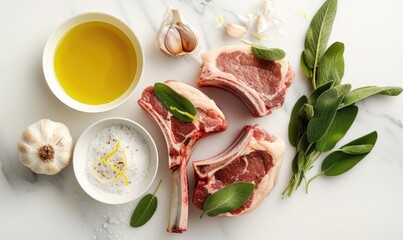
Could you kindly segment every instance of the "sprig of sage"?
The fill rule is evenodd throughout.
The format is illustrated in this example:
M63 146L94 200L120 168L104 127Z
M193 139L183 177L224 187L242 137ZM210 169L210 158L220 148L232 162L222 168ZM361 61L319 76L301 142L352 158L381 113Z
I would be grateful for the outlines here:
M230 212L235 210L245 204L252 194L254 190L254 184L249 182L237 182L228 185L219 190L211 195L204 201L203 206L203 212L200 217L200 218L205 214L212 217L220 214Z
M326 48L332 29L337 10L337 0L327 0L317 12L314 16L307 31L305 41L305 49L302 54L304 68L308 68L311 73L311 78L307 78L312 81L311 82L315 90L316 86L316 73L318 65L320 61L326 50Z
M173 116L184 122L192 122L193 120L202 121L196 117L197 111L194 105L186 98L178 93L166 84L162 83L154 83L154 92L159 101L163 104L166 109L173 114Z
M156 188L152 194L148 194L143 197L142 198L139 202L134 211L131 218L130 225L135 228L138 227L142 226L149 221L155 212L157 208L158 202L157 198L155 195L160 186L162 180L160 180Z
M386 87L368 86L351 90L351 84L342 84L342 79L344 75L344 43L336 42L327 48L327 44L332 30L337 10L337 0L326 0L322 6L314 16L308 29L305 40L305 48L301 55L300 63L302 72L310 82L313 90L309 97L305 96L300 97L293 108L289 124L289 140L292 146L296 147L296 154L292 162L292 176L282 196L291 196L304 180L306 192L311 181L321 176L335 176L345 173L363 159L373 148L376 142L377 135L376 131L349 143L327 155L322 163L322 170L308 181L308 172L323 153L331 151L344 136L353 124L358 112L358 107L353 104L366 98L377 94L389 96L397 96L402 92L403 88L390 86Z

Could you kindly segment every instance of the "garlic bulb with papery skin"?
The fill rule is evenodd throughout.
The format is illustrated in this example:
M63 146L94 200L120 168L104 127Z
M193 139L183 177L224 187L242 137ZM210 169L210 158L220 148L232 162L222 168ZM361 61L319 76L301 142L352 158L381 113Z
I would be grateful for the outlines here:
M169 8L166 13L163 21L158 32L156 42L157 46L162 53L168 56L181 56L189 54L197 48L199 40L198 39L197 32L194 27L184 22L180 13L178 9L174 8Z
M70 163L72 157L73 145L73 141L68 129L64 124L46 119L42 119L26 128L23 132L22 136L17 145L19 160L24 166L28 167L34 172L40 174L55 175Z

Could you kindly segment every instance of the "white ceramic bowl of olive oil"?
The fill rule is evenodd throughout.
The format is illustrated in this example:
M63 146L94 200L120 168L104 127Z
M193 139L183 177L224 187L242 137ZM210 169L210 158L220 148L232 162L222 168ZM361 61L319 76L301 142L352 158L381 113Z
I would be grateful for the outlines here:
M76 178L83 190L93 198L101 202L111 204L120 204L129 202L141 196L149 189L155 178L158 168L158 152L155 144L149 133L139 124L131 120L123 118L107 118L96 122L90 126L82 133L77 142L74 150L73 159L73 167Z
M59 26L55 32L51 35L46 44L43 55L43 70L47 83L51 90L58 99L71 108L84 112L101 112L109 110L118 106L128 99L133 92L142 74L144 61L143 51L140 42L135 34L127 24L115 17L104 13L91 12L77 15L69 19Z

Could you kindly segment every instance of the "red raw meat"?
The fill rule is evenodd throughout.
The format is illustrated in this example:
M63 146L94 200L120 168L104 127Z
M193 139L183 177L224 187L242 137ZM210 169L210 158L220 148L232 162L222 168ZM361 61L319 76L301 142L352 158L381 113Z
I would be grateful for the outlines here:
M225 130L227 127L227 122L224 115L216 105L214 101L197 89L183 83L171 80L164 82L170 87L193 103L197 110L197 117L205 123L194 121L189 123L179 120L170 113L155 96L153 86L147 88L143 91L142 96L137 102L157 123L164 135L167 144L169 157L169 167L173 172L173 180L172 203L170 218L167 230L169 232L181 232L186 231L188 215L188 184L186 167L192 152L197 141L208 134Z
M287 90L294 78L294 72L286 59L275 61L267 61L259 59L252 54L250 46L227 46L219 49L207 51L201 55L203 62L198 83L199 87L209 86L222 88L233 93L242 99L246 104L254 117L261 117L270 114L272 110L281 107L283 104Z
M250 182L255 184L255 189L252 195L244 205L234 211L220 215L231 216L236 216L251 211L260 205L276 184L283 158L285 149L285 145L282 139L269 134L256 125L254 126L246 125L234 142L225 150L221 153L209 159L205 160L195 161L192 163L195 171L196 181L194 192L193 201L196 207L203 209L203 204L209 195L232 183L239 182Z

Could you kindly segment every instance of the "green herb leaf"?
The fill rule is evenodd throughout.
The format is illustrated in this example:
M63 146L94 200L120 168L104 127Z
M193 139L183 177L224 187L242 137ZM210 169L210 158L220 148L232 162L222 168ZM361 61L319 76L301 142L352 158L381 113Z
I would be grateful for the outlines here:
M214 193L208 197L205 201L203 205L204 212L209 216L216 216L216 215L236 210L244 204L250 197L254 190L254 184L247 182L236 182L225 187Z
M313 91L309 97L308 102L309 104L314 105L315 105L317 100L320 95L332 87L333 83L333 81L331 81L317 88Z
M298 156L299 152L297 152L294 157L292 163L292 170L293 174L296 174L298 171Z
M303 151L299 151L296 155L296 161L297 171L293 174L296 175L295 181L296 187L299 187L303 179L304 174L303 174L306 162L306 156Z
M316 13L313 18L306 34L305 43L304 60L307 66L312 69L316 68L318 63L321 59L327 47L328 40L330 36L332 29L333 24L337 10L337 0L327 0Z
M155 195L162 181L163 180L160 180L153 194L148 194L143 197L142 198L139 202L134 211L131 218L130 225L133 227L138 227L142 226L149 221L155 212L158 204L157 198Z
M316 71L318 64L326 50L328 41L331 33L333 24L337 10L337 0L327 0L321 7L317 12L313 18L306 34L305 43L305 49L303 52L303 56L306 66L313 70L312 77L312 85L315 90L316 88Z
M361 154L348 154L344 152L337 151L333 152L326 157L322 163L321 169L325 176L334 176L342 174L346 172L352 168L366 156L370 152L372 148L367 152L366 151ZM377 138L377 132L375 131L349 143L342 147L342 149L349 146L364 145L370 145L374 146L376 142Z
M329 151L334 148L338 141L342 139L353 123L357 115L358 111L358 107L354 106L350 106L343 109L339 109L336 113L335 117L329 129L323 138L316 143L316 147L318 151L324 152Z
M310 144L307 138L307 133L305 132L301 137L297 145L297 151L301 151L305 152L309 147Z
M270 61L275 61L283 59L285 56L286 55L284 51L278 48L269 48L259 45L251 45L251 50L253 55L260 59Z
M304 58L303 53L301 53L300 62L301 69L306 78L310 80L312 77L312 71L306 64Z
M399 87L388 86L388 87L367 86L365 87L358 88L348 93L343 100L343 101L340 107L345 107L355 103L368 97L378 94L390 96L396 96L400 94L403 90L403 88Z
M154 83L154 92L156 96L161 102L167 110L171 112L176 118L185 122L191 122L194 120L186 114L183 114L183 112L187 113L192 116L196 116L197 112L195 106L187 99L178 93L167 85L163 83Z
M292 162L292 169L294 174L299 172L303 171L304 166L305 164L305 160L306 158L303 151L298 151L294 157L293 161Z
M344 59L343 55L344 51L344 44L340 42L335 42L327 49L323 56L318 64L317 73L316 83L317 87L324 85L328 82L333 81L335 86L340 85L342 78L344 74Z
M336 88L331 88L322 94L318 98L314 106L314 114L313 118L309 122L307 128L307 138L310 143L314 143L320 140L326 134L332 123L335 116L337 110L344 96L339 96Z
M300 138L304 131L303 128L303 124L301 119L299 119L299 115L301 107L308 101L306 96L304 95L299 98L295 104L292 110L289 124L288 129L289 137L289 141L292 146L297 146L297 144Z
M298 171L300 172L304 170L305 163L306 161L306 157L302 151L300 151L299 153L298 151L298 156L297 161Z
M311 119L314 115L314 111L313 106L307 103L306 103L301 107L300 111L300 115L307 119Z
M333 87L337 90L338 96L344 96L348 93L349 93L351 89L351 85L349 84L343 84L341 85L340 85Z
M341 152L348 154L359 154L368 153L372 150L373 146L372 144L361 144L363 145L359 145L345 146L340 149Z

